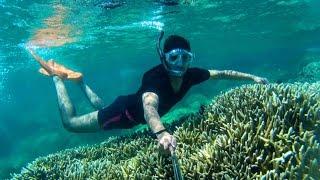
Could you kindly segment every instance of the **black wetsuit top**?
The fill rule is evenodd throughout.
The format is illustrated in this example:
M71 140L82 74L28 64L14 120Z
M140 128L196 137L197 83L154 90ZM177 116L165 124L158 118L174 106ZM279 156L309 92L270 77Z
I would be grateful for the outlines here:
M98 119L100 124L103 129L122 128L128 128L132 127L137 124L145 123L142 99L142 94L146 92L153 92L158 95L159 99L158 110L160 117L167 113L175 104L181 100L192 86L200 83L204 81L209 79L210 75L209 71L205 69L197 68L189 68L186 72L183 77L183 81L179 91L175 93L172 87L167 73L165 69L162 64L154 67L143 75L142 83L138 91L134 94L129 95L125 96L120 96L109 106L104 108L98 112Z

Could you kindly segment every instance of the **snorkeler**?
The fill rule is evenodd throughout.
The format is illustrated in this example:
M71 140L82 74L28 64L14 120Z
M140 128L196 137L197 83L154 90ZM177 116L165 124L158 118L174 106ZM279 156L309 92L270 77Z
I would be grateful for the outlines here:
M84 83L82 74L68 69L52 60L45 61L35 54L32 49L29 49L32 55L41 65L40 73L52 77L56 88L60 112L63 125L68 131L75 132L96 132L100 130L107 130L117 128L130 128L138 124L147 123L157 138L161 147L167 150L174 150L176 146L176 139L168 132L160 121L160 117L167 113L174 105L182 99L191 87L209 79L241 79L252 80L257 83L266 84L268 83L267 79L245 73L229 70L208 70L200 68L191 68L189 67L195 56L192 54L190 44L188 40L178 35L171 35L165 41L162 50L159 45L163 36L162 31L157 44L157 49L160 57L161 63L144 73L141 86L136 93L125 96L118 96L111 105L105 106L100 98L93 92L89 86ZM69 80L77 82L96 111L86 114L78 116L75 113L74 107L69 98L63 80Z

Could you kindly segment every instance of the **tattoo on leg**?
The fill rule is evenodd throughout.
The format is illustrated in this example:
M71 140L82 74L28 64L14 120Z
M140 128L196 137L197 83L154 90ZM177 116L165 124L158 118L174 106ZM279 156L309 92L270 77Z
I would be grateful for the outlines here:
M53 78L55 84L58 100L59 107L61 112L61 115L64 121L65 120L71 118L74 116L75 116L75 110L69 97L67 93L67 91L63 82L59 77L55 76Z
M98 121L98 111L94 111L94 112L83 115L82 116L74 117L71 120L70 118L70 123L69 130L73 132L95 132L101 129L100 128Z
M61 115L62 122L65 128L70 131L75 132L94 132L99 130L100 129L98 121L98 111L96 111L77 117L76 116L74 107L68 95L65 87L62 80L58 77L54 75L53 80L55 84L57 93L59 108Z
M80 85L81 87L81 88L85 93L86 96L90 102L93 107L98 110L102 109L104 107L104 103L102 99L86 84L83 82L82 81Z

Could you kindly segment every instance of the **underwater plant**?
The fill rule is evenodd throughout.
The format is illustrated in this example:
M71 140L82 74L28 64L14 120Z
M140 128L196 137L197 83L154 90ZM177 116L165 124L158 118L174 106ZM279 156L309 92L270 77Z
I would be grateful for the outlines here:
M320 128L320 83L307 84L291 84L247 85L233 89L216 97L210 105L200 107L199 112L181 118L167 127L173 131L178 143L176 153L185 179L242 179L246 178L277 179L299 179L320 177L320 146L319 142ZM45 157L41 157L32 162L22 169L21 173L12 175L12 179L149 179L173 179L173 173L170 158L159 153L156 141L144 130L127 136L110 138L101 144L65 150Z

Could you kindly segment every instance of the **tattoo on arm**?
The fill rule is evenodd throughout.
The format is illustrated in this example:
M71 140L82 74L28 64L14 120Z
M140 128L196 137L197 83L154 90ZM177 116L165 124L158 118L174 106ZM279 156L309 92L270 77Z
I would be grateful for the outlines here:
M215 70L209 70L211 78L220 79L243 79L252 80L256 77L254 75L240 72L231 70L221 70L223 71Z
M157 110L158 110L158 97L155 93L149 92L147 92L142 95L143 106L144 112L145 121L146 120L153 132L156 132L160 130L164 129L164 127L161 122L160 119L160 117Z

